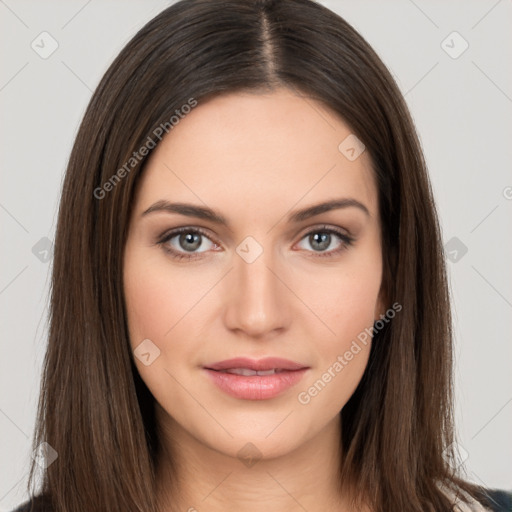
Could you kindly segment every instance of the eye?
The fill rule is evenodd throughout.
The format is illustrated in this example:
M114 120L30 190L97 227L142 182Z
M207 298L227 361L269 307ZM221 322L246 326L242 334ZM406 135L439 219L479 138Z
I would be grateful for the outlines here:
M329 257L337 255L342 251L346 249L353 244L354 238L337 229L326 226L322 226L308 232L301 241L304 240L313 248L314 257ZM336 248L329 250L327 250L338 238L338 244Z
M165 234L157 243L161 245L173 258L178 260L185 259L193 259L200 256L200 254L218 246L216 243L211 241L206 232L198 228L183 227L185 228L178 228ZM204 247L204 240L208 240L207 246L204 250L198 251L199 248Z
M164 234L157 242L173 259L180 260L189 260L200 258L202 253L218 249L219 245L211 240L206 232L199 228L187 227L181 227L173 230ZM322 226L310 231L301 239L301 243L304 239L313 249L313 257L330 257L338 254L353 244L355 239L340 230L327 226ZM338 240L338 244L334 249L328 250L336 240ZM204 250L197 250L201 248L202 246Z

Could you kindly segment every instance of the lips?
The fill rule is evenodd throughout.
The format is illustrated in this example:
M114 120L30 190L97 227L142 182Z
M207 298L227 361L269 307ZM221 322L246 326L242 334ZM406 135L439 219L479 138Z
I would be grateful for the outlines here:
M300 381L308 369L308 367L296 362L280 358L268 358L254 360L246 358L237 358L223 361L203 367L209 377L220 390L233 397L246 400L262 400L274 398Z
M286 359L273 357L269 357L257 360L242 357L221 361L204 367L207 369L219 371L243 369L250 370L257 372L263 372L273 370L281 371L286 370L291 371L306 368L308 366Z
M232 368L234 369L216 370L218 371L233 374L244 376L253 376L257 375L261 376L266 375L271 375L282 372L287 370L280 369L258 370L254 370L246 368Z

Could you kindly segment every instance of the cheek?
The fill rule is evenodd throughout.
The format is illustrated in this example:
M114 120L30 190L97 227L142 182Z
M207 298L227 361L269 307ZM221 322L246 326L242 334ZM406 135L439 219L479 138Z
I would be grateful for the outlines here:
M322 421L327 421L339 412L350 398L357 387L367 366L372 341L371 330L374 320L375 305L378 288L370 283L366 286L344 280L344 293L338 295L335 307L326 311L324 318L332 333L323 328L326 334L316 337L315 352L318 357L310 376L301 387L297 396L298 402Z
M371 345L373 324L378 312L377 308L382 274L382 269L377 244L374 250L359 253L348 263L348 257L338 272L328 272L323 276L316 271L315 277L302 282L304 294L309 287L308 301L318 313L318 317L322 322L317 322L315 352L318 356L314 371L301 388L298 397L299 403L312 409L325 419L341 410L354 392L367 366Z
M187 344L173 343L169 351L169 341L180 333L181 321L193 303L198 301L198 292L192 287L187 286L188 281L176 272L169 274L169 266L141 251L126 252L124 268L124 289L131 349L134 351L134 362L139 374L159 404L165 404L172 395L174 407L186 407L180 400L179 384L171 377L176 374L173 363L187 358ZM145 364L136 354L150 351L149 364ZM151 340L150 344L140 345L144 340ZM144 352L139 347L145 346Z
M169 389L176 385L169 376L169 372L181 379L188 368L183 362L197 357L198 349L196 342L191 342L197 328L201 326L203 299L211 286L212 279L211 274L170 265L168 261L159 254L137 249L132 250L128 249L125 256L124 269L124 289L131 349L136 350L143 340L149 339L157 347L158 357L147 367L136 356L134 361L141 376L156 397L163 384Z
M164 340L169 331L176 325L193 303L200 295L190 281L178 273L169 274L169 267L154 259L139 258L135 255L126 259L124 283L128 320L132 344L137 344L137 340L146 338L158 340Z
M349 250L344 256L342 261L332 266L318 266L313 270L304 268L296 282L297 295L304 298L305 302L317 318L316 322L318 326L317 333L323 333L320 339L324 349L319 353L332 354L332 349L342 349L346 343L367 327L371 327L379 312L379 294L382 277L382 265L378 243L370 243L356 251Z

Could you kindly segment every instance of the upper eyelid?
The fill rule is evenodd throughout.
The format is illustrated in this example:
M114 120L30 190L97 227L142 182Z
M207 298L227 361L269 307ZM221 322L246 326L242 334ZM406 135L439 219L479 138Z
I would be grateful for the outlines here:
M207 238L216 245L221 245L216 239L209 234L207 229L197 226L190 225L192 226L184 226L171 229L167 231L159 237L159 242L164 243L184 232L196 232ZM341 236L343 235L352 240L356 238L345 228L329 225L324 223L320 225L311 226L302 229L304 230L299 240L299 241L312 232L319 231L317 232L326 231L331 231L336 235ZM337 233L340 231L345 233Z
M211 236L206 229L195 226L185 226L183 227L179 227L171 229L166 231L159 237L159 241L167 241L182 233L193 232L199 233L209 239L216 244L219 243L215 241L215 237Z

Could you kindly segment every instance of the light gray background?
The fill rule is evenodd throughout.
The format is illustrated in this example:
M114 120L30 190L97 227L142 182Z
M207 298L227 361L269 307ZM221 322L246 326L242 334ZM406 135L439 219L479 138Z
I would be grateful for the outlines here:
M511 1L349 0L333 0L321 2L343 16L370 42L390 69L406 97L421 137L440 213L445 243L454 237L468 249L456 262L448 261L453 295L456 342L456 402L459 438L469 480L491 487L512 489L512 377L511 373L512 251L512 144ZM47 299L51 260L45 263L31 251L40 238L53 239L61 182L74 137L90 96L112 59L143 24L171 3L163 1L52 1L0 0L0 37L3 50L0 76L1 136L1 163L0 214L2 243L0 285L1 336L0 453L0 510L9 510L26 498L24 491L29 462L42 359L46 343ZM50 33L60 46L48 59L41 58L30 46L44 30ZM470 46L457 59L449 56L463 49L463 41L449 34L456 30Z

